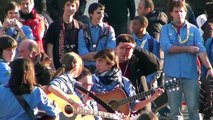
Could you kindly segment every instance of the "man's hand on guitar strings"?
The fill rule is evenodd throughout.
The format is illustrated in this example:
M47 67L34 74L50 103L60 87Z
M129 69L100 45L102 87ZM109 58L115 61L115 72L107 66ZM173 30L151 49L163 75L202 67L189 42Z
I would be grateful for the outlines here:
M156 97L160 96L164 91L165 90L161 88L157 88L156 90L155 88L155 93L153 94L157 96Z

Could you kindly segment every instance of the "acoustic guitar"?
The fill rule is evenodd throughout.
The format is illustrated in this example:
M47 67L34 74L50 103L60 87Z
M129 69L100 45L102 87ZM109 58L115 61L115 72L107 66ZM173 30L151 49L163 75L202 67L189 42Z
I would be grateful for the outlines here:
M49 99L53 101L53 102L58 108L60 113L59 115L59 119L62 120L94 120L94 116L99 116L103 118L106 118L118 120L124 120L122 119L127 117L126 116L120 113L111 113L99 111L89 110L81 108L75 108L66 101L61 98L57 96L52 93L48 93L47 95ZM72 98L75 102L79 102L80 100L77 96L73 95L69 95L69 98Z
M98 97L102 100L110 105L113 109L117 111L125 114L126 115L130 115L130 111L131 112L129 103L130 103L136 100L139 100L153 94L155 90L155 89L150 90L145 92L142 92L130 97L127 97L126 93L121 89L119 88L117 88L113 90L105 93L95 93L97 97ZM169 89L170 91L179 90L179 88L178 88L180 83L176 79L172 79L172 80L166 82L164 85L160 86L160 88L164 88L165 90Z

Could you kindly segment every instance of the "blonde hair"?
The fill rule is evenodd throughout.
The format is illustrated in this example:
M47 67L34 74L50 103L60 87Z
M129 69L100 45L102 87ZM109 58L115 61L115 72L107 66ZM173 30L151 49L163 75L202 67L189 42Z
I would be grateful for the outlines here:
M77 54L73 52L69 52L69 53L64 54L61 60L61 62L62 66L57 70L54 77L56 77L66 72L70 71L74 68L76 64L79 64L80 66L80 71L82 71L83 67L83 62L80 56Z

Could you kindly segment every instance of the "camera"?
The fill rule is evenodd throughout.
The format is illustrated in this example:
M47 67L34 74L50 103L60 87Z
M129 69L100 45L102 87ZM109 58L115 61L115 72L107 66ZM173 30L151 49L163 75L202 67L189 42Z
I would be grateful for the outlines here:
M7 21L10 23L12 23L16 20L12 19L9 19Z

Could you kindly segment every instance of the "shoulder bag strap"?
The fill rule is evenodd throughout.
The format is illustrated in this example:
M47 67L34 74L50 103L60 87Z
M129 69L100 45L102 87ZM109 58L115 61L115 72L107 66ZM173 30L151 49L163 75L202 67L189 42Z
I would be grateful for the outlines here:
M25 111L32 119L32 120L36 120L36 118L34 114L32 109L30 107L28 103L27 103L22 95L16 95L14 94L16 98Z

